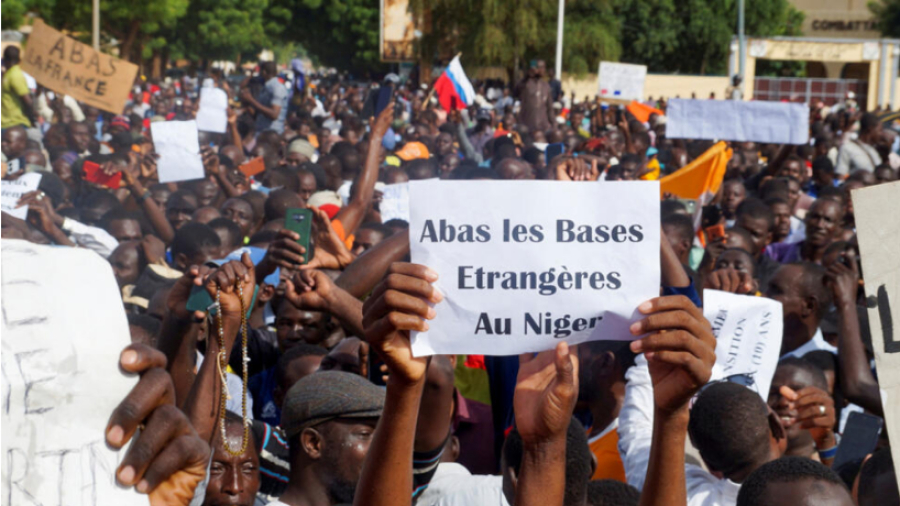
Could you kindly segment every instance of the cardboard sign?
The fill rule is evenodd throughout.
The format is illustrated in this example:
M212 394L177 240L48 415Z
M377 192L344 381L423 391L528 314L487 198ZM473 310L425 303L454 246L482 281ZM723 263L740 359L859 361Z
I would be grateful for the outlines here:
M678 138L735 141L747 141L799 145L808 143L809 117L809 108L807 104L756 101L673 99L668 101L666 132L668 138Z
M151 133L156 153L160 155L157 162L159 181L161 183L182 181L205 178L205 174L199 146L199 133L195 119L188 121L168 121L151 123Z
M621 100L627 102L634 100L639 101L643 100L645 82L647 70L647 66L607 62L600 62L598 71L599 79L598 95L603 99Z
M900 365L900 259L897 255L897 242L900 237L900 181L855 190L851 191L866 291L869 326L875 355L878 380L889 439L900 442ZM900 463L900 444L891 446L893 460ZM898 481L900 481L900 466L894 466Z
M119 353L130 341L127 320L111 267L102 257L86 249L43 246L24 241L4 239L0 244L2 251L2 374L3 409L0 415L2 422L2 506L66 504L70 506L112 504L147 504L147 499L117 486L113 474L124 455L106 447L104 431L110 414L136 383L137 377L125 377L118 368Z
M383 191L382 200L379 207L382 220L383 223L395 219L400 219L409 222L409 182L393 184L384 186Z
M209 87L205 87L200 90L199 108L196 118L198 130L217 133L225 133L227 129L227 117L228 97L226 92L221 89Z
M24 194L38 189L39 184L42 177L41 173L35 172L25 174L14 180L4 180L0 181L0 208L4 212L14 217L24 220L27 216L28 206L16 207L18 202Z
M263 157L257 157L250 160L239 166L239 170L248 177L252 177L265 171L265 165Z
M101 185L113 189L118 189L120 186L122 177L122 173L120 172L110 175L103 171L97 163L89 161L85 161L83 164L83 169L85 174L84 178L86 181Z
M781 303L768 298L734 294L716 290L706 289L703 294L703 315L710 323L717 340L716 351L716 363L713 369L711 381L726 379L740 383L757 392L765 401L768 397L770 387L779 358L783 331L782 307Z
M411 336L415 356L438 354L508 355L552 349L560 339L573 344L590 340L631 340L628 326L637 318L637 305L659 295L660 266L659 261L660 236L659 187L657 182L578 183L547 181L410 181L410 236L412 261L433 268L440 277L435 285L446 299L437 306L437 318L428 322L431 330ZM459 205L463 202L479 202L485 205Z
M40 84L56 92L68 95L82 102L114 114L121 114L124 108L138 71L137 65L96 51L91 47L75 40L48 26L41 20L37 20L34 24L26 45L24 56L21 63L22 69L33 76Z

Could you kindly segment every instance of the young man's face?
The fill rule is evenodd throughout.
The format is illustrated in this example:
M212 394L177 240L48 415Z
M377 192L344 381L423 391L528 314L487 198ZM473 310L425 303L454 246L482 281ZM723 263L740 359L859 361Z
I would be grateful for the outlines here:
M140 275L139 266L139 257L136 245L122 244L113 251L108 260L113 270L115 278L119 287L123 287L127 285L135 283Z
M384 238L383 234L378 231L370 229L362 229L357 231L357 233L354 238L353 247L351 251L353 254L358 256L364 253L383 240Z
M832 241L840 225L841 215L841 208L839 204L833 201L820 199L813 203L806 216L805 221L807 229L806 235L807 235L806 241L817 247L825 247Z
M753 239L753 248L750 252L756 257L766 248L771 240L771 234L768 221L764 218L753 218L741 215L736 222L735 225L748 231Z
M723 190L723 209L727 216L734 216L739 205L745 200L746 194L746 190L742 184L734 183L728 183Z
M196 202L184 198L170 199L166 201L166 218L175 230L177 230L186 223L190 221L194 212L197 207Z
M790 227L791 209L787 204L781 203L771 205L771 207L774 217L774 228L773 233L779 241L787 237L790 233Z
M206 496L203 506L253 506L256 494L260 486L259 462L255 447L252 443L241 456L233 456L225 450L221 442L221 438L217 435L214 447L214 452L209 474L209 480L206 491ZM226 432L230 448L240 448L242 433L242 429L240 423L226 423Z
M253 210L249 203L241 199L236 199L232 198L225 202L221 209L222 217L228 219L236 224L240 228L243 235L248 236L253 225Z
M319 344L328 337L327 326L327 314L315 311L300 310L288 301L283 301L280 306L275 324L276 328L276 335L280 351L283 353L295 345L301 342L312 344Z
M119 243L132 240L141 240L143 236L142 236L140 223L136 220L130 219L112 221L109 226L109 232Z
M78 153L82 153L88 150L91 140L91 136L90 131L87 125L79 123L80 124L74 124L70 126L70 148Z
M746 254L736 250L727 250L720 255L716 260L714 270L732 270L749 274L752 277L754 277L754 266L750 258Z

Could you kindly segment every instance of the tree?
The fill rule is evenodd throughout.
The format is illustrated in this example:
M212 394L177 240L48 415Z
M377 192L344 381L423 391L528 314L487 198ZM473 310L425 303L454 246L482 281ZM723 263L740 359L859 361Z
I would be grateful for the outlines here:
M888 37L896 38L900 37L900 0L881 0L879 1L871 1L868 5L869 9L878 21L879 27L883 36Z
M679 40L683 30L682 22L676 10L674 0L620 0L615 7L615 13L619 20L619 38L622 48L621 61L626 62L647 65L649 72L669 72L672 67L671 59L677 51Z
M21 26L27 11L27 6L23 0L5 0L2 5L2 18L0 21L5 28L9 29L16 29Z
M379 53L379 3L372 0L298 0L292 9L292 18L291 29L284 34L285 39L299 42L307 49L317 62L343 70L362 72L382 69Z

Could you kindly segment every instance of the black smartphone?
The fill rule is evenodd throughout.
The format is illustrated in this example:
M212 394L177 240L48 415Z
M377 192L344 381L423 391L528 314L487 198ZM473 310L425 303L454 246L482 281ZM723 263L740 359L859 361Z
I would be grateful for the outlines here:
M205 287L193 285L186 306L189 311L204 311L211 315L216 315L216 311L213 298L208 292ZM248 320L256 303L256 298L258 294L258 286L254 288L254 293L246 315Z
M565 143L554 143L547 146L545 152L545 163L549 164L552 159L559 155L563 154L565 151Z
M860 460L875 450L884 421L878 417L864 413L853 412L848 417L832 468L838 468L844 463L856 460Z
M622 120L623 116L623 112L621 106L616 106L615 109L615 120L617 126Z
M388 105L393 97L394 89L392 83L385 83L378 89L378 93L375 106L374 117L378 117L381 113Z
M286 213L285 220L285 228L296 233L300 236L296 242L305 248L306 254L303 263L307 263L312 256L312 252L310 248L310 244L311 230L313 218L312 211L308 209L294 208L289 208Z

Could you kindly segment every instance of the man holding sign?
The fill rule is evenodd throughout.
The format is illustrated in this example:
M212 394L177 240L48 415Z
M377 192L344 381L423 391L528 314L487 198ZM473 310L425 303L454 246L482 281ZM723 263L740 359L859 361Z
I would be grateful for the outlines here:
M447 300L448 312L432 324L430 330L413 336L413 350L417 355L470 353L508 355L551 349L560 339L572 343L601 339L628 339L628 328L638 304L658 294L660 229L658 184L627 182L605 185L575 185L563 182L477 182L415 181L410 183L410 248L413 261L429 266L441 276L437 286ZM462 194L475 201L493 201L491 208L458 206ZM542 201L545 205L538 207L530 203Z

